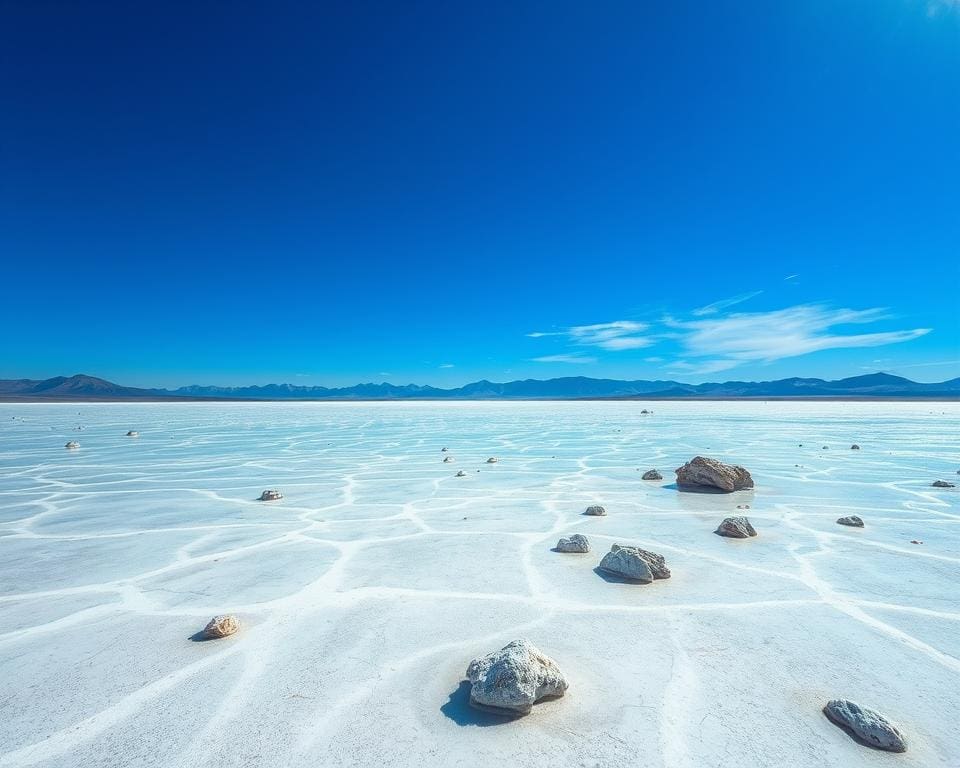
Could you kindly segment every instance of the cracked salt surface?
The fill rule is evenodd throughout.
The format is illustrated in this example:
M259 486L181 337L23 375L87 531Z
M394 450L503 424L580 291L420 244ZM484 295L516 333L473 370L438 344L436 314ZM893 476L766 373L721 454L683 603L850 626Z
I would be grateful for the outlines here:
M610 765L636 761L662 768L748 766L960 766L953 714L960 705L960 494L929 485L959 467L960 405L949 403L657 403L654 415L641 415L642 403L0 404L0 766L365 766ZM467 661L526 636L560 664L571 685L565 698L540 704L522 721L505 721L470 710L462 683ZM895 757L859 746L819 711L830 698L848 698L883 712L905 732L910 751ZM677 493L671 470L698 453L749 467L757 489L726 495ZM614 541L663 553L674 576L642 587L603 580L592 569ZM214 614L237 613L244 628L234 636L201 644L191 639ZM716 537L712 530L744 503L759 537L743 541ZM566 558L550 551L560 536L588 535L591 554ZM468 477L456 478L437 458L448 443ZM85 424L82 450L62 450L78 420ZM834 522L848 513L864 517L866 529L845 529ZM285 497L269 504L255 501L263 489L276 487ZM592 503L603 503L609 515L592 518L580 514ZM651 466L661 469L662 482L639 479Z

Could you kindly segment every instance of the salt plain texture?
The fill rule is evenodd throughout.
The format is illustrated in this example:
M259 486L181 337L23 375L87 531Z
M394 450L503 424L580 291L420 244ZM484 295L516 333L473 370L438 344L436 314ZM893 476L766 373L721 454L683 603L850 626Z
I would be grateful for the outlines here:
M786 766L960 766L960 489L931 489L934 479L960 480L960 403L554 402L542 403L108 404L0 405L0 766L605 766L642 764L651 768ZM537 705L526 719L505 720L469 709L464 674L468 662L524 636L557 661L571 685L565 697ZM908 752L895 755L862 747L824 717L820 708L832 698L847 698L882 712L906 734ZM725 495L678 493L671 470L697 454L745 465L754 475L756 490ZM674 577L645 586L608 581L593 570L614 541L664 553ZM192 639L213 615L230 612L245 622L239 634L209 643ZM746 513L760 535L739 541L713 534L723 517ZM551 552L560 536L588 535L590 554ZM862 516L865 529L838 526L838 516ZM263 490L277 488L281 501L255 501ZM593 503L605 505L606 517L581 514ZM661 469L663 481L640 480L649 468Z

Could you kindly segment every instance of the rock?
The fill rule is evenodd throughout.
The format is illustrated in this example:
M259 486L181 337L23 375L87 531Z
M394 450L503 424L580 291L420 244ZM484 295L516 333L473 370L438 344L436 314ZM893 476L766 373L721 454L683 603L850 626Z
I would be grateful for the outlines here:
M920 545L924 544L923 543L923 541L917 540L915 539L910 541L911 544Z
M642 409L640 413L643 415L648 415L651 413L650 411L646 409Z
M283 498L282 493L278 490L264 490L258 500L263 501L270 501L279 500Z
M851 450L860 450L860 446L858 444L855 444L851 445Z
M849 731L860 741L874 748L894 752L906 752L906 742L901 732L881 714L873 710L861 707L855 703L847 700L830 700L822 711L834 723Z
M495 457L491 457L486 460L486 463L490 464L499 462L497 461L499 460Z
M441 450L441 452L447 452L448 450L448 448L446 447L442 447Z
M657 469L652 469L645 472L642 476L642 480L662 480L663 478Z
M470 704L479 709L507 715L529 714L533 704L543 699L563 696L568 687L568 683L556 663L545 655L528 640L522 639L511 642L501 650L470 661L466 674L471 684Z
M941 488L954 488L956 484L941 480L937 480L932 483L932 487Z
M864 527L864 521L858 516L852 515L839 518L836 522L841 525L853 527Z
M750 474L745 468L735 465L730 465L708 458L697 456L675 471L677 475L677 484L682 488L712 488L727 492L754 488L754 483Z
M462 470L461 470L457 472L455 476L458 477L465 477L466 475L466 473Z
M219 615L213 617L206 626L203 632L204 637L210 639L219 639L236 633L240 628L240 623L237 617L233 615Z
M131 430L126 433L126 437L136 438L140 437L139 432Z
M67 449L78 449L80 446L79 442L70 440L65 445L66 450Z
M588 516L604 516L607 514L605 508L599 505L591 505L585 510L584 514Z
M746 517L739 516L725 518L721 523L716 530L715 533L719 535L734 538L745 538L757 536L756 532L752 525Z
M656 579L665 579L671 576L670 570L666 566L663 556L635 547L625 546L614 544L611 549L603 558L598 566L600 570L627 579L643 583L649 583Z
M750 505L748 504L740 504L742 505L737 505L737 509L750 509Z
M443 463L450 463L454 462L454 458L451 456L447 456L442 459Z
M588 538L580 534L575 534L567 538L561 538L556 545L557 552L576 553L588 553L590 549Z
M825 445L821 447L824 450L828 450L829 448L829 447Z

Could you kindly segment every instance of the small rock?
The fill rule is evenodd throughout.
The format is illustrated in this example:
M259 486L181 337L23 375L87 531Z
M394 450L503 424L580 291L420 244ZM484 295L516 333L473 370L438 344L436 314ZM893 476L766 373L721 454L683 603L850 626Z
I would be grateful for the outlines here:
M486 460L486 463L490 464L497 463L499 459L495 457L491 457Z
M841 525L853 527L864 527L864 521L858 516L852 515L839 518L836 522Z
M219 615L212 618L206 626L203 632L204 637L211 639L219 639L236 633L240 628L240 623L237 617L233 615Z
M721 523L716 530L715 533L719 535L734 538L745 538L757 536L756 532L752 525L746 517L739 516L725 518Z
M924 541L916 540L915 539L910 541L911 544L920 545L922 545Z
M529 714L533 704L543 699L563 696L568 687L568 683L556 663L544 654L528 640L522 639L511 642L501 650L470 661L466 674L471 684L470 704L479 709L507 715Z
M78 449L80 446L79 442L75 441L68 441L65 445L66 450L67 449Z
M829 448L830 447L825 445L821 447L824 450L828 450Z
M954 488L956 484L941 480L937 480L932 483L932 487L941 488Z
M662 476L657 469L652 469L645 472L642 476L642 480L663 480Z
M663 556L635 547L625 546L614 544L611 549L603 558L598 566L600 570L623 578L642 583L650 583L655 579L665 579L671 576L670 570L666 566Z
M447 452L448 450L448 448L447 447L443 447L442 449L441 447L441 452Z
M647 415L650 414L650 411L646 409L642 409L640 413L643 415Z
M451 456L447 456L442 459L443 463L450 463L454 462L454 458Z
M730 465L708 458L697 456L676 470L678 487L706 487L728 492L754 488L754 483L750 474L745 468L735 465Z
M599 505L591 505L585 510L584 514L588 516L604 516L607 514L605 508Z
M860 446L858 444L855 444L851 445L851 450L860 450Z
M138 438L140 435L138 431L135 431L131 430L126 433L126 436L129 437L134 438Z
M881 714L873 710L861 707L855 703L847 700L830 700L822 711L831 721L849 731L860 741L874 748L894 752L906 752L906 742L901 732Z
M466 475L466 473L462 470L461 470L457 472L455 476L458 477L465 477Z
M258 500L263 501L270 501L279 500L283 498L282 493L278 490L264 490Z
M590 546L587 537L580 534L575 534L567 538L561 538L556 545L557 552L574 553L586 553L590 551Z
M750 505L748 504L739 504L741 505L737 505L737 509L750 509Z

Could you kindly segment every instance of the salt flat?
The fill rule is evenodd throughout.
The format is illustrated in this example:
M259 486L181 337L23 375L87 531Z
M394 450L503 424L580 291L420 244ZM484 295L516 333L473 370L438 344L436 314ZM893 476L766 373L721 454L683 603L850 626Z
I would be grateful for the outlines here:
M960 766L956 718L960 702L960 489L931 489L934 479L960 480L960 404L956 403L554 402L549 403L97 404L0 404L0 766L610 766L624 764L669 768ZM571 683L566 697L537 705L530 716L509 722L468 708L464 674L468 661L525 636L556 660ZM830 698L848 698L885 713L907 735L909 750L897 755L866 749L826 720L820 709ZM754 475L756 490L725 495L680 493L671 470L698 453L746 466ZM609 582L593 570L612 542L635 544L665 555L674 577L646 586ZM208 643L191 639L213 614L237 613L246 626L238 635ZM759 537L730 541L712 530L745 503ZM588 535L594 551L584 556L551 552L559 536ZM863 531L836 525L838 516L863 516ZM284 491L282 502L255 501L266 487ZM607 507L606 518L581 515L594 502ZM642 481L641 471L656 467L664 480Z

